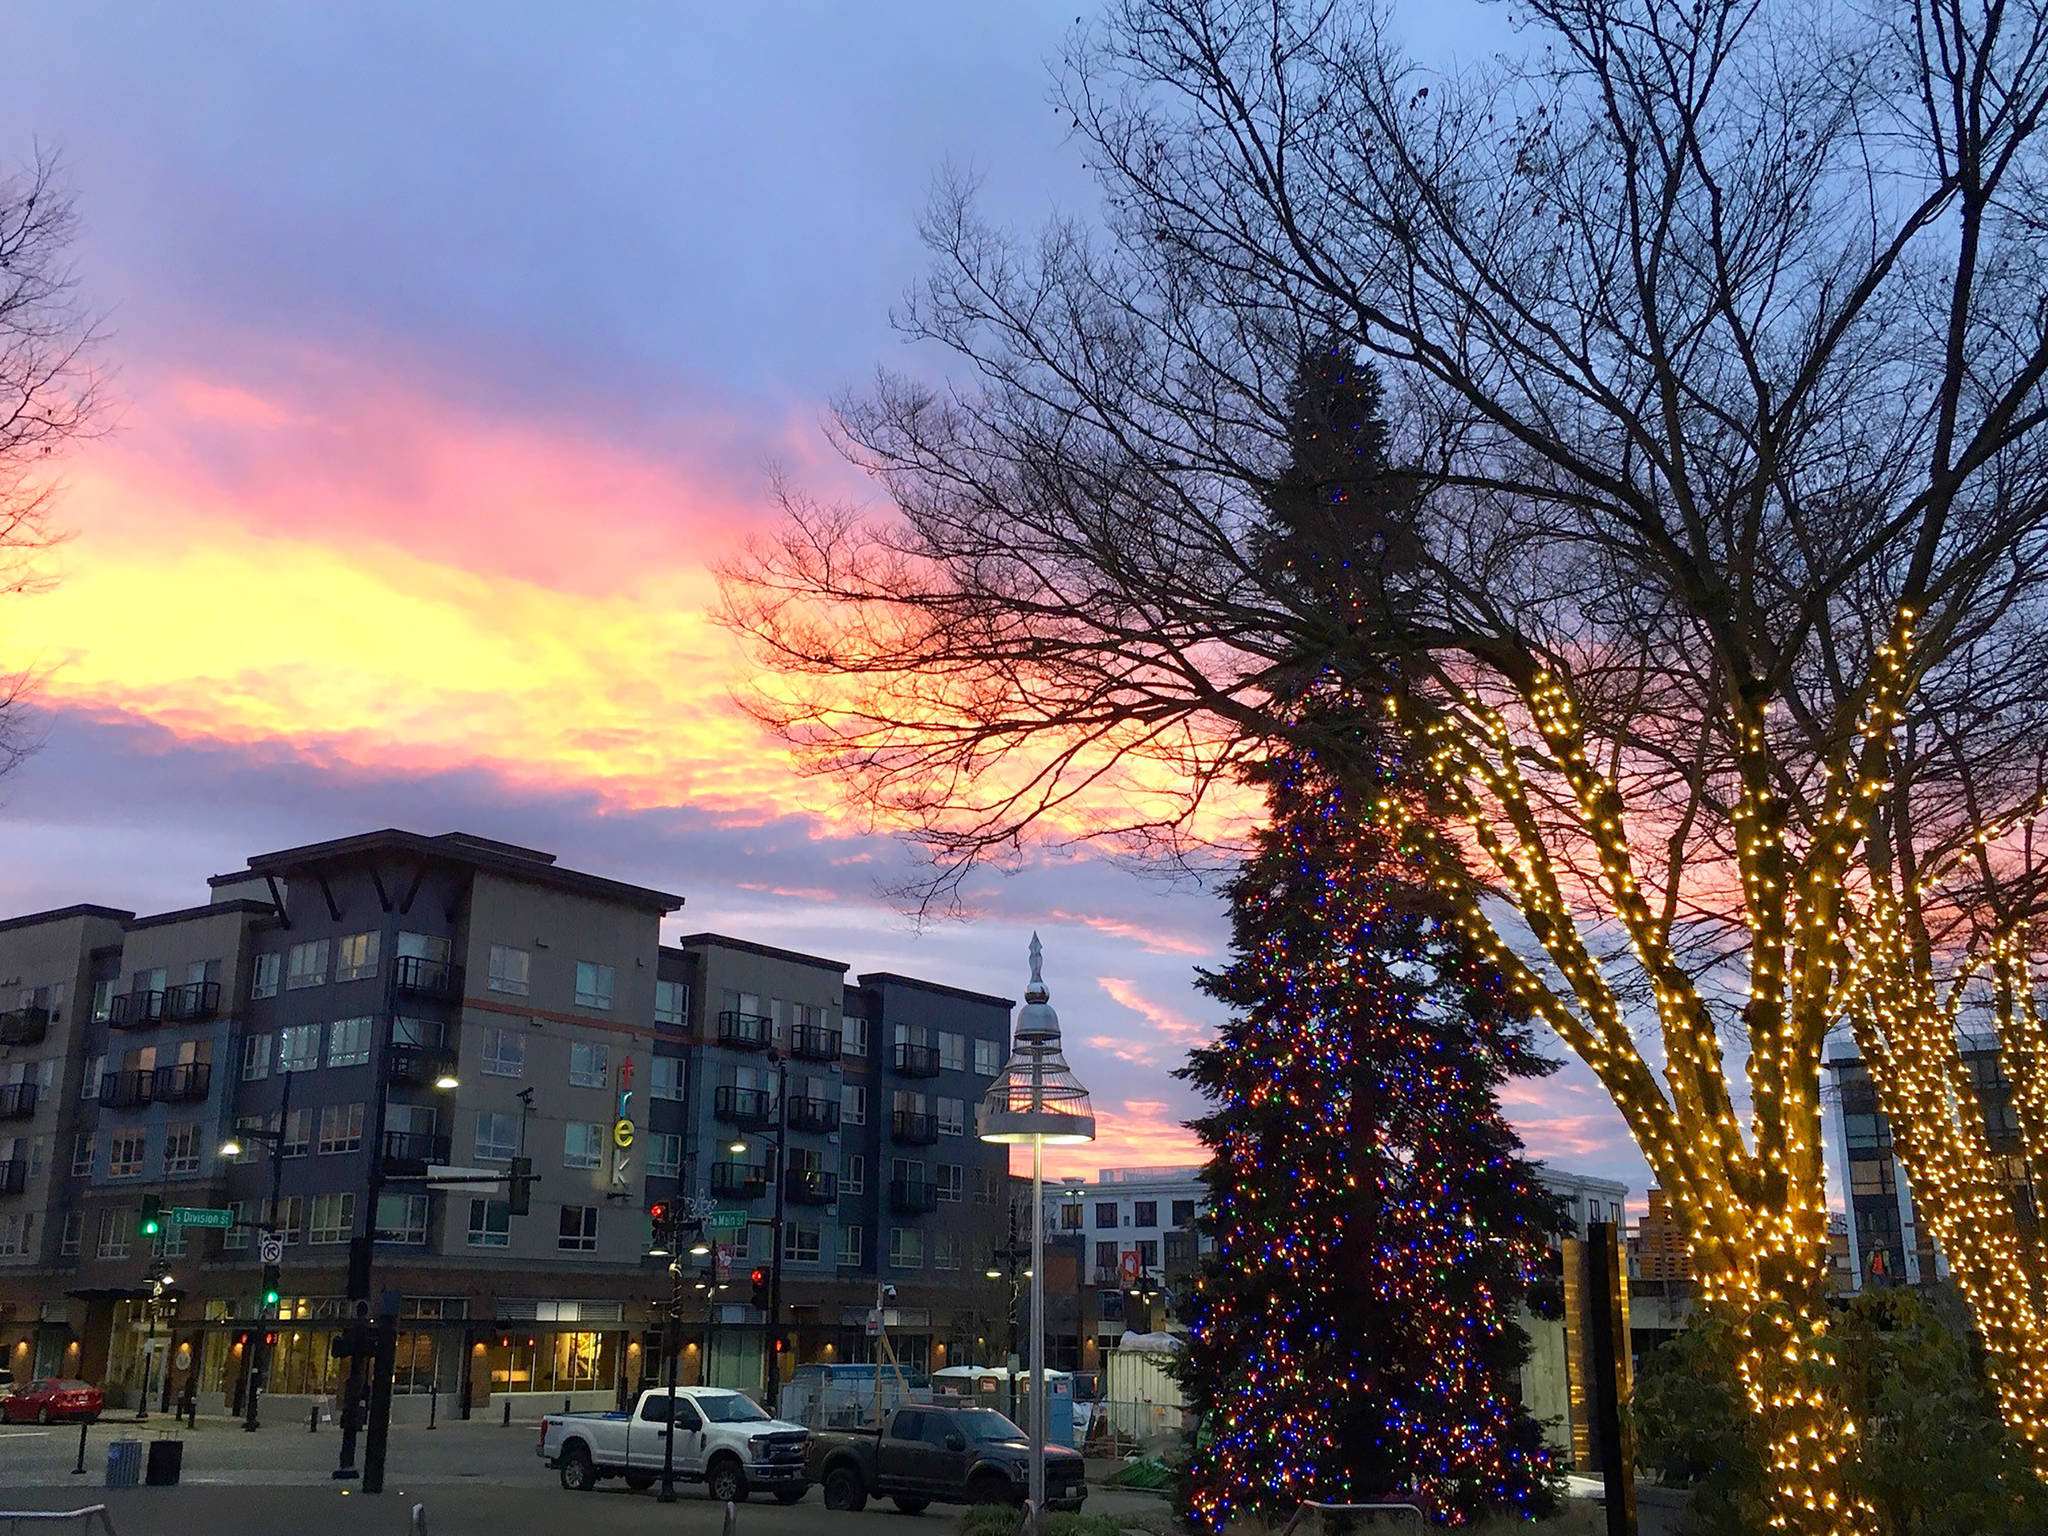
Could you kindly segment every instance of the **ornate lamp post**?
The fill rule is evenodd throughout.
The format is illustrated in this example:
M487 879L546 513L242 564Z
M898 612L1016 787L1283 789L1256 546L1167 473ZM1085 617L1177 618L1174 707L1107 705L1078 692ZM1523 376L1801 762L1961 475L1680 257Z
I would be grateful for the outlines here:
M1018 1017L1010 1058L981 1103L978 1119L979 1139L1000 1144L1028 1143L1032 1146L1033 1196L1031 1230L1030 1393L1028 1429L1031 1447L1029 1494L1032 1529L1042 1529L1045 1494L1045 1373L1043 1148L1047 1145L1078 1145L1094 1140L1095 1126L1089 1096L1064 1059L1057 1015L1049 1003L1049 992L1042 978L1042 945L1034 932L1029 949L1031 972L1025 1004Z

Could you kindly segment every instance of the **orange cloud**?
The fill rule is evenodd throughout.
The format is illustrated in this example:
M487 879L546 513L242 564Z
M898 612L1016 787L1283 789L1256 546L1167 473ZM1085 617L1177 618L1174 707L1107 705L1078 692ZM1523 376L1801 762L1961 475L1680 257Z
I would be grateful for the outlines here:
M1128 1099L1117 1105L1096 1101L1097 1140L1079 1147L1048 1147L1045 1152L1047 1178L1093 1181L1098 1171L1106 1167L1164 1167L1197 1165L1206 1161L1206 1150L1164 1101ZM1030 1173L1029 1149L1019 1149L1012 1157L1012 1172Z
M1206 1039L1212 1033L1211 1026L1189 1018L1172 1009L1143 997L1134 983L1127 979L1104 976L1098 982L1115 1002L1144 1018L1155 1030L1176 1040L1191 1043Z
M1055 909L1045 914L1049 920L1072 922L1113 937L1131 940L1150 953L1185 955L1200 958L1208 958L1214 953L1209 947L1184 937L1108 916L1097 914L1078 913Z

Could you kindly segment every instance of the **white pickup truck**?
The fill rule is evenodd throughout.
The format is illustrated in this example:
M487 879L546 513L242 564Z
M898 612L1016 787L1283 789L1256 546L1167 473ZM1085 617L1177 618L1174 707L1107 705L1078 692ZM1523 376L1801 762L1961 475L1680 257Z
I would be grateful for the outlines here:
M661 1477L669 1436L674 1434L673 1469L678 1481L704 1482L714 1500L740 1503L755 1489L772 1493L779 1503L792 1504L803 1498L809 1487L806 1467L809 1431L800 1425L773 1419L743 1392L681 1385L674 1390L672 1426L669 1388L648 1388L630 1413L556 1414L542 1418L537 1454L558 1471L563 1488L588 1492L603 1478L619 1475L631 1489L649 1488Z

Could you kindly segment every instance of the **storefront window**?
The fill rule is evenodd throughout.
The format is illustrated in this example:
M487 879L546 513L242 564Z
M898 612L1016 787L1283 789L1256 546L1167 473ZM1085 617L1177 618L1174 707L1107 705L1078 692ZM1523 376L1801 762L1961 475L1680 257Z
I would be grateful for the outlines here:
M492 1392L582 1392L612 1389L618 1380L620 1332L548 1330L493 1340L487 1349Z

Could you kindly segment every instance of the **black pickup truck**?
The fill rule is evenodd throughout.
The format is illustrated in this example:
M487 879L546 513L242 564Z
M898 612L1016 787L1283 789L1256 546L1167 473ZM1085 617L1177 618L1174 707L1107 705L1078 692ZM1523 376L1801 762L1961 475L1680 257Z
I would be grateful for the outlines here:
M806 1477L821 1484L826 1507L857 1512L871 1496L888 1496L905 1513L917 1514L933 1502L1022 1504L1028 1493L1030 1452L1027 1435L1005 1416L987 1408L910 1405L890 1410L879 1429L814 1431ZM1069 1448L1046 1447L1046 1501L1048 1509L1079 1510L1086 1494L1083 1458Z

